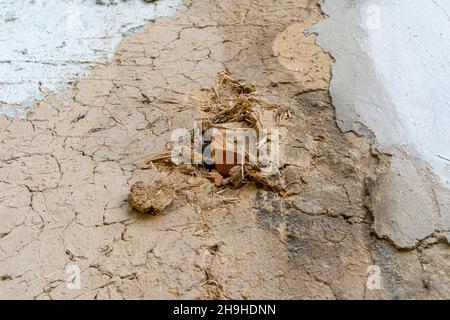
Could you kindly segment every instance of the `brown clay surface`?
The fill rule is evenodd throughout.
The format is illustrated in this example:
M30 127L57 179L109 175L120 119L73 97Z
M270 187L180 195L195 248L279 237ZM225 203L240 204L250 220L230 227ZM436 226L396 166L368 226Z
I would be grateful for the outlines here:
M31 108L27 120L0 118L1 143L0 170L0 297L40 299L111 299L134 298L170 299L189 298L279 299L449 298L448 246L427 240L409 251L398 251L391 244L372 235L372 218L367 196L389 159L371 153L371 138L342 132L338 129L328 91L332 58L314 44L314 36L304 37L303 30L322 17L316 1L262 0L228 0L224 1L186 0L174 17L156 19L142 30L124 39L110 64L96 67L89 78L78 80L65 100L49 94L43 102ZM154 181L156 171L143 169L143 161L164 150L173 128L190 128L199 115L198 97L202 88L211 88L219 71L225 70L256 85L262 98L288 107L292 116L285 124L286 182L298 195L283 198L251 186L219 193L213 183L201 177L179 175L180 190L163 215L148 216L131 210L126 198L130 188L135 181ZM367 290L367 268L373 264L381 268L382 290ZM76 265L81 271L80 290L68 289L66 268Z

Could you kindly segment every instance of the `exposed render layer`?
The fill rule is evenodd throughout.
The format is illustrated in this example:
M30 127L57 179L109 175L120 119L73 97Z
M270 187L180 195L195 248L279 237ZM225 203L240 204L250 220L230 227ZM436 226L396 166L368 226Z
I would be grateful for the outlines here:
M345 131L367 133L366 127L375 134L378 142L376 148L382 152L393 154L393 160L390 172L383 175L377 192L375 208L375 230L381 236L389 238L399 247L410 248L422 240L436 233L446 234L450 228L449 196L450 176L450 99L450 65L448 53L450 49L450 2L441 0L387 1L372 0L354 1L331 0L322 2L322 8L329 17L311 30L318 33L318 43L336 59L330 90L336 110L339 126Z
M150 4L142 0L118 1L112 5L100 5L101 1L89 0L12 0L0 2L0 112L11 116L30 106L34 100L41 100L48 91L60 90L69 80L87 75L88 68L105 62L112 57L117 46L125 33L132 31L157 17L173 14L174 8L181 2L177 0L165 0Z
M343 299L348 298L450 298L448 246L429 238L411 251L399 251L371 234L372 219L368 209L368 195L375 186L376 170L385 167L386 157L372 154L369 140L352 132L344 133L337 127L328 89L332 59L314 44L314 36L304 37L304 28L323 17L315 1L265 0L185 0L175 15L158 19L123 40L110 61L91 70L91 75L70 85L66 98L52 93L30 108L27 119L0 117L0 297L48 299L199 298ZM135 181L155 181L154 171L143 168L144 160L164 150L173 128L191 128L193 121L201 116L199 105L203 88L213 87L218 72L224 69L256 85L260 98L288 107L291 117L283 123L289 133L283 136L288 164L283 171L292 194L284 198L252 187L218 192L213 183L197 176L181 175L179 183L183 188L161 216L147 216L130 210L126 196ZM379 266L380 287L369 288L367 270ZM68 280L80 270L79 288Z

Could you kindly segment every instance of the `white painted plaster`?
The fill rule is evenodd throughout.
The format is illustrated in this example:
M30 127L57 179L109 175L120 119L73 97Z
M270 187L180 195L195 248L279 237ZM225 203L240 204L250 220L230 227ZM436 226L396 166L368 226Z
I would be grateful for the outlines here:
M401 147L409 153L426 160L444 185L450 187L450 0L322 0L322 8L329 17L310 30L318 33L318 44L331 53L336 59L331 86L331 92L337 112L338 123L342 129L359 131L363 124L375 133L380 147L386 151Z
M114 5L97 5L95 0L0 0L0 103L7 106L2 112L10 116L25 109L34 101L42 98L42 92L60 90L69 80L87 75L89 68L110 58L124 35L135 30L148 21L160 16L170 16L182 0L161 0L149 4L142 0L117 1Z

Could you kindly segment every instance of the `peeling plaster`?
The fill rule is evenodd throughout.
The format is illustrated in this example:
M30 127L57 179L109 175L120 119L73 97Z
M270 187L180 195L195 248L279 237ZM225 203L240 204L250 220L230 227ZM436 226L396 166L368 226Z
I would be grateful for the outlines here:
M428 236L424 248L398 252L386 241L373 240L365 193L375 185L376 170L384 167L385 156L373 157L367 138L338 130L328 91L331 61L327 55L316 55L317 51L303 35L306 20L319 12L315 1L231 0L217 2L208 0L184 0L176 14L167 18L160 18L124 39L109 62L93 68L87 78L78 80L68 100L51 94L29 108L27 119L0 117L0 213L2 220L0 235L0 298L57 299L292 299L429 299L450 297L448 247ZM285 122L290 138L286 154L292 164L283 169L294 194L285 199L250 187L221 193L221 197L241 199L236 205L212 195L215 189L204 178L181 174L180 185L189 181L193 188L185 188L163 216L145 217L131 210L126 200L129 189L136 181L155 181L155 171L141 168L143 160L164 150L172 129L191 124L199 115L204 89L214 85L217 73L225 69L257 85L261 98L288 106L292 117ZM367 290L367 267L379 265L383 277L381 290ZM67 287L70 267L78 267L81 272L81 290L73 290ZM450 208L449 197L436 195L436 201ZM324 70L312 79L309 70Z
M159 16L168 16L174 13L175 7L180 4L181 0L166 0L150 3L140 0L118 2L113 5L98 5L95 0L35 0L1 1L0 7L0 104L9 105L0 112L10 116L29 107L34 100L42 100L46 92L60 89L71 79L87 76L90 67L105 62L112 57L115 49L125 35Z
M450 227L447 222L450 215L450 210L436 199L436 190L448 195L450 184L450 69L449 55L450 49L450 2L440 0L394 0L390 1L374 0L328 0L320 2L323 10L329 17L309 30L318 34L317 43L336 58L330 89L337 116L337 123L343 131L353 131L361 134L371 130L377 138L375 149L393 156L391 167L381 180L375 197L374 228L379 237L388 238L399 248L413 248L418 242L439 232L445 232Z

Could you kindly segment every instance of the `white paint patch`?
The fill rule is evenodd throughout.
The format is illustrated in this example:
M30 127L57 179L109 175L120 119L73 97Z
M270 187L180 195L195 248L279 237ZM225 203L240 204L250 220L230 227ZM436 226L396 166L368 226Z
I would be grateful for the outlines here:
M22 112L36 100L42 99L42 92L60 90L71 79L86 76L90 67L110 59L123 36L159 16L168 16L174 13L176 7L182 0L161 0L149 4L142 0L120 1L113 5L97 5L95 0L0 0L0 103L5 106L0 112L11 116L18 112Z
M401 147L411 154L416 155L426 160L445 186L450 186L450 1L446 0L330 0L322 2L322 8L330 17L311 29L319 34L318 43L336 58L331 86L331 93L336 107L339 124L343 130L359 130L363 124L372 130L376 135L381 148L387 151Z

